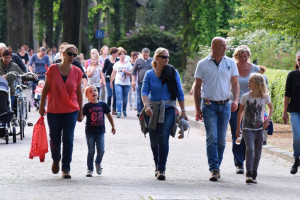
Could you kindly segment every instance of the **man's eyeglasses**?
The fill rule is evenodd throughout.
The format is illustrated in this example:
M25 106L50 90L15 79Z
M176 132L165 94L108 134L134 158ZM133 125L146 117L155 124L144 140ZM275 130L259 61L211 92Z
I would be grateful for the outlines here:
M300 62L300 59L297 59L298 62Z
M72 56L77 57L77 54L75 53L69 52L65 53L69 56Z
M163 59L169 59L169 56L158 56L156 57L161 57Z

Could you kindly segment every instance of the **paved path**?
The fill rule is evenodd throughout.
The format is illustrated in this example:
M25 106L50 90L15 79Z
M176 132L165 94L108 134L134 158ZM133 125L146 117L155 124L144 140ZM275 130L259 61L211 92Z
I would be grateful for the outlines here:
M167 166L166 181L157 181L154 176L154 167L149 142L149 137L145 138L140 131L137 119L134 111L129 110L127 118L118 119L114 117L117 133L113 135L108 130L106 135L106 151L103 161L103 174L99 176L95 174L92 178L85 178L86 168L87 146L85 140L84 123L77 123L74 144L73 160L71 166L72 180L63 180L60 173L56 175L52 174L51 169L52 162L49 152L44 163L40 163L38 157L32 160L28 158L30 147L32 131L32 127L26 127L25 139L16 143L6 145L4 141L0 140L0 199L102 199L106 200L115 199L193 199L278 199L299 199L300 193L300 175L289 175L291 163L277 157L263 153L261 161L258 178L258 184L248 186L245 182L245 175L236 175L231 150L231 143L227 143L223 162L221 168L221 179L217 182L208 181L209 176L205 145L205 134L201 129L192 127L189 136L181 140L174 138L170 138L170 149ZM36 122L39 116L37 112L30 112L30 121ZM107 120L107 131L110 126Z

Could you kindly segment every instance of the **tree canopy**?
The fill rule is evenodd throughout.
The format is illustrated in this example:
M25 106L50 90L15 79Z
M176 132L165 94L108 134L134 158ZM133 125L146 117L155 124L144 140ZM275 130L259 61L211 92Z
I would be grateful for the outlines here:
M278 32L284 34L290 35L294 37L300 38L300 0L238 0L239 5L237 8L237 12L240 16L231 20L231 23L237 27L243 32L251 30L262 29L272 30L274 32Z

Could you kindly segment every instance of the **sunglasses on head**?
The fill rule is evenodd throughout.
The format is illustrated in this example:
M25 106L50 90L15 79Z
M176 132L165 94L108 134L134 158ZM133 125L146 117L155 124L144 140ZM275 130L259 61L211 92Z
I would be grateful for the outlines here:
M156 57L161 57L163 59L169 59L169 56L158 56Z
M77 57L77 54L75 53L69 52L65 53L69 56L72 56Z

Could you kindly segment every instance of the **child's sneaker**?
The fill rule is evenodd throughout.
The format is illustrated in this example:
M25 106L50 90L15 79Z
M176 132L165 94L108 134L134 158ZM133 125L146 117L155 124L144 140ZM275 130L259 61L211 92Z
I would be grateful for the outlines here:
M91 170L87 170L86 178L87 177L92 177L93 171Z
M102 171L103 167L102 169L101 164L97 165L99 164L95 164L97 174L100 175L102 174Z
M178 139L183 139L184 137L184 132L183 131L179 131L178 134L179 134Z
M117 114L117 118L121 118L121 113L119 111Z

